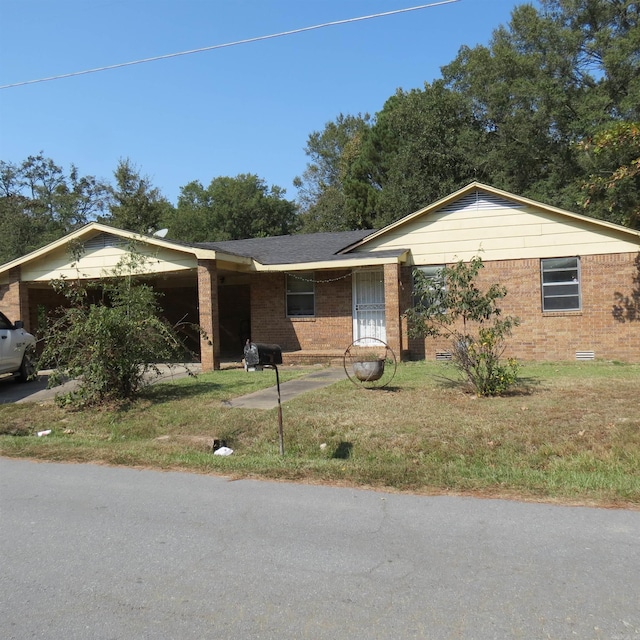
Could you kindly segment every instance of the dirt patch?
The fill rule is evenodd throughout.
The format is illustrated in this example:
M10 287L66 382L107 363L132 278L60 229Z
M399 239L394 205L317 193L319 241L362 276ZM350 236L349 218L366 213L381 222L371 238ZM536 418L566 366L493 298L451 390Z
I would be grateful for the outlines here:
M161 443L180 444L188 445L197 449L208 451L212 451L213 442L214 438L209 436L187 435L163 435L155 439L156 441Z

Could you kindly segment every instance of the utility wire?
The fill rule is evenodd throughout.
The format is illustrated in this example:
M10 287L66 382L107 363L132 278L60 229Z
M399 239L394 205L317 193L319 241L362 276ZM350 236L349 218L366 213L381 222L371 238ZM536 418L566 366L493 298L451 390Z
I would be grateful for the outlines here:
M209 46L191 50L157 56L80 71L43 78L19 82L0 86L0 90L44 82L57 80L115 69L161 60L235 46L283 37L328 27L351 23L435 7L453 3L460 0L443 0L417 6L353 18L329 22L278 33Z

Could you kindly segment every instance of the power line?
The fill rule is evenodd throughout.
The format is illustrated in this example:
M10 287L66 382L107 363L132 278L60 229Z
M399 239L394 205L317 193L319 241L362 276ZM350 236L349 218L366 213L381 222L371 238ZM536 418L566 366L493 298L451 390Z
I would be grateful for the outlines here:
M442 0L437 2L364 16L329 22L297 29L220 44L174 53L157 56L80 71L43 78L19 82L0 86L0 90L44 82L62 79L110 70L182 56L251 43L288 36L328 27L340 25L389 16L453 3L461 0Z

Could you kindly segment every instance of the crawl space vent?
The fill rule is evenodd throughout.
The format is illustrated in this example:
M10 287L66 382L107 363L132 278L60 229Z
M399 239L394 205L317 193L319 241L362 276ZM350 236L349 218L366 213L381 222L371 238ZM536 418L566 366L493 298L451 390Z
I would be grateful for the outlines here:
M443 351L441 352L436 352L436 356L435 354L436 361L450 361L452 358L452 354L449 352Z
M595 358L595 352L593 351L579 351L577 352L576 353L576 360L594 360Z

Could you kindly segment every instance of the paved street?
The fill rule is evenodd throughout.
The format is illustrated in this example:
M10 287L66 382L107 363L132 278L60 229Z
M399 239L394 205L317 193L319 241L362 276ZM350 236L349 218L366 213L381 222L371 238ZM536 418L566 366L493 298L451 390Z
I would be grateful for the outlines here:
M577 638L628 639L640 637L640 512L568 507L466 498L395 495L350 489L263 482L98 466L39 463L0 458L0 637L7 639L45 638L70 640L197 639L402 639Z

